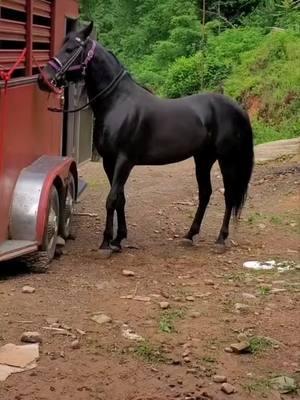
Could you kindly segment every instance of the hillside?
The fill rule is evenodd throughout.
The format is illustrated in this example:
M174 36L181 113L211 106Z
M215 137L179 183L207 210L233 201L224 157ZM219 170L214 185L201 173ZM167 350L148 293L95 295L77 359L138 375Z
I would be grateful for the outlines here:
M159 2L155 0L84 0L82 4L82 15L84 19L92 19L96 22L99 39L105 45L113 50L138 81L148 86L161 96L176 97L209 90L223 92L235 98L247 108L252 119L257 143L298 136L300 131L300 2L291 0L222 0L218 1L176 0L163 0Z

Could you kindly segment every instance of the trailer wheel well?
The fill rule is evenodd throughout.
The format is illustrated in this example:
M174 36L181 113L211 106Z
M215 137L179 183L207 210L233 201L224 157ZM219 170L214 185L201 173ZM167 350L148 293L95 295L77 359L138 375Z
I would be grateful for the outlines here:
M60 209L61 211L64 203L64 186L62 181L60 177L58 176L56 176L53 182L53 184L57 190L59 197Z
M76 190L75 195L75 199L77 199L78 193L78 173L77 168L75 162L73 162L70 166L70 173L73 175L75 183L75 188Z

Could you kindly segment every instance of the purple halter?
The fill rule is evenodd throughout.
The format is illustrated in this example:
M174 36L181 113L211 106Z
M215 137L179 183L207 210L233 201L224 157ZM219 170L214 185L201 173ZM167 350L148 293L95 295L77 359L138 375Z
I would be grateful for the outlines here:
M61 61L56 57L51 58L48 64L55 70L56 74L54 79L57 80L61 78L67 71L72 71L81 70L84 77L87 66L94 56L96 47L96 41L92 40L92 45L90 50L89 50L85 59L81 64L73 65L73 63L78 57L82 52L85 46L89 39L88 37L84 42L79 38L75 38L81 46L75 49L69 60L68 60L64 66Z

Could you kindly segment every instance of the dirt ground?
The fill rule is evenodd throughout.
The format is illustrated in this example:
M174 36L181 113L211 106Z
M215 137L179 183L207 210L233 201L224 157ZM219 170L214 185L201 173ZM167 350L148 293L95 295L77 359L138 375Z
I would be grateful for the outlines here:
M41 275L28 274L13 263L0 271L0 346L9 343L20 344L20 337L23 331L39 331L43 338L37 369L13 375L0 385L0 400L158 400L175 399L184 400L209 399L258 400L297 399L299 394L280 395L270 384L271 377L285 375L300 381L300 325L299 310L300 274L299 267L286 272L245 270L243 263L249 260L269 260L286 261L288 265L299 264L299 164L289 159L256 166L248 201L241 220L237 226L232 225L229 246L225 253L219 254L213 244L220 227L224 209L221 178L217 169L213 170L214 192L204 223L200 239L194 247L184 247L179 239L190 225L195 211L197 195L192 161L164 167L140 167L135 169L127 186L127 209L129 236L127 244L138 248L129 248L107 260L100 259L97 250L104 223L104 208L108 185L99 164L87 164L81 172L90 184L76 208L75 227L77 239L67 243L63 256L53 262L47 274ZM251 340L251 353L241 354L228 353L225 349L239 340ZM214 383L214 374L226 376L229 383L235 387L235 393L228 395L221 391L221 383ZM70 335L58 335L48 328L47 318L57 319L62 326L69 329ZM111 322L99 324L90 319L99 312L111 317ZM123 335L126 329L143 337L144 341L133 340ZM36 289L34 294L22 294L23 285L32 285ZM80 349L73 349L71 345L76 337L80 342ZM134 276L123 276L123 269L134 271ZM159 302L169 302L169 308L162 310Z

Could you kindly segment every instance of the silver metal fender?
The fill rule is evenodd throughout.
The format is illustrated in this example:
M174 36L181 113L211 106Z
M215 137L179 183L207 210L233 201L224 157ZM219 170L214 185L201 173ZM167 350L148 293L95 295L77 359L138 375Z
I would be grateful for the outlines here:
M40 245L44 235L47 212L48 212L49 193L53 184L63 187L71 168L76 168L74 161L68 157L52 156L44 155L27 167L22 170L17 181L14 191L10 216L10 224L9 229L10 239L17 240L26 240L37 241Z

